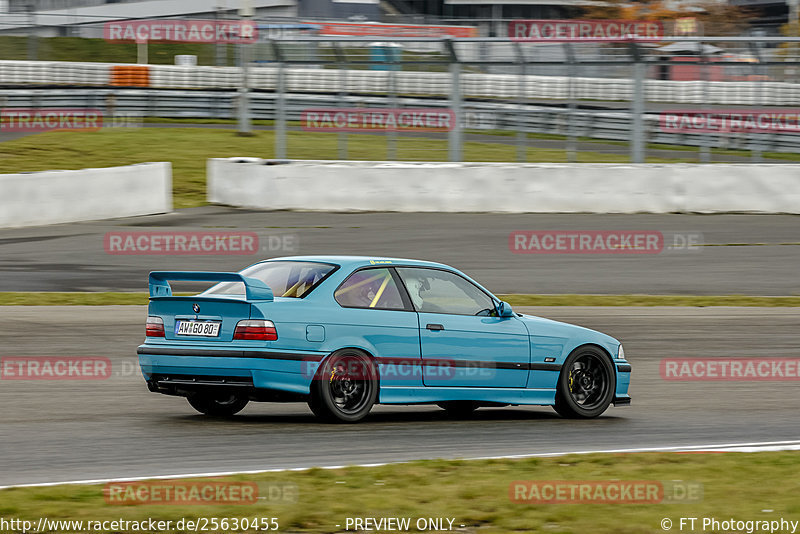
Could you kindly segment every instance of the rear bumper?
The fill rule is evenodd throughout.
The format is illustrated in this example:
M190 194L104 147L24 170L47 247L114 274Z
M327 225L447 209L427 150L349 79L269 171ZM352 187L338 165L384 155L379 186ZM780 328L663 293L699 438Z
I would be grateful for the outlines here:
M152 374L147 380L147 386L151 392L174 396L190 396L197 393L206 392L233 394L253 400L275 402L292 402L305 400L306 395L301 393L255 387L252 378L246 377L171 375Z
M276 391L304 395L309 393L312 380L321 361L326 355L319 353L282 352L274 351L240 350L179 347L164 347L156 345L142 345L137 349L140 367L151 391L172 395L184 395L201 389L234 390L251 395L258 395L266 391Z
M206 376L172 375L152 374L147 381L148 387L151 391L169 394L184 389L194 390L207 388L212 389L253 389L254 385L251 377Z

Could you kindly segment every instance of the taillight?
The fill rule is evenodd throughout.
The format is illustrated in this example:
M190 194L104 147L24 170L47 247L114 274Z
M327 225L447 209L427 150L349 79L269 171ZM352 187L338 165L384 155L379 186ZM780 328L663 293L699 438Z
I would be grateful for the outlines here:
M238 322L234 334L233 340L254 340L273 341L278 339L277 332L274 323L268 320L244 320Z
M146 329L146 337L165 337L164 323L162 318L157 316L150 316L147 318Z

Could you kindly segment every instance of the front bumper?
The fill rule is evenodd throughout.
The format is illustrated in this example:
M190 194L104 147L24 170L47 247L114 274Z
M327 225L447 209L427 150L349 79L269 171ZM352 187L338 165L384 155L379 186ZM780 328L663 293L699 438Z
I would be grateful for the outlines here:
M631 403L631 398L628 394L624 396L615 396L613 401L613 405L616 407L623 406L629 406Z

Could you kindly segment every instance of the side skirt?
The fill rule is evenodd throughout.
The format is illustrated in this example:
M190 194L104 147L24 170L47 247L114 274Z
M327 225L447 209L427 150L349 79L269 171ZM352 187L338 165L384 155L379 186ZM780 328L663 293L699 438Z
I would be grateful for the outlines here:
M448 401L466 400L508 404L531 405L554 405L556 389L502 388L482 388L470 387L466 388L450 387L407 387L381 386L379 393L379 404L403 404L432 403Z

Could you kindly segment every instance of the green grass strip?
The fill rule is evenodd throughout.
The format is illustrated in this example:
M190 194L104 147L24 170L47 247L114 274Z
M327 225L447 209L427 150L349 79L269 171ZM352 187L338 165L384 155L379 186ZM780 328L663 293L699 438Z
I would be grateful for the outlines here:
M149 294L140 292L0 292L0 306L53 306L74 305L95 306L118 305L147 305L149 298Z
M417 532L414 524L418 518L452 518L457 532L488 534L533 532L611 534L664 532L661 527L664 517L672 521L672 532L679 532L679 519L685 517L769 521L782 519L799 521L800 455L796 452L766 452L762 453L688 454L664 453L575 455L552 458L472 461L425 461L366 468L354 467L331 470L320 469L218 478L214 481L255 483L260 497L254 504L155 505L151 504L121 505L103 498L103 485L58 486L38 488L14 488L0 491L0 511L5 518L84 520L171 520L207 518L276 518L281 532L326 533L345 531L347 517L407 517L413 522L409 532ZM656 493L656 502L618 502L570 504L559 498L555 504L513 501L517 481L531 481L536 483L582 481L660 484L667 490ZM519 424L538 424L521 414ZM291 492L269 492L270 488L293 488ZM576 421L565 421L565 427L582 425ZM693 488L690 498L682 493L685 488ZM732 532L719 526L713 532ZM131 532L123 527L115 532Z

